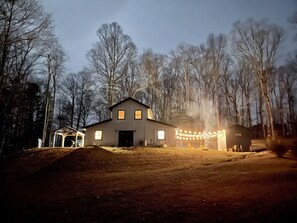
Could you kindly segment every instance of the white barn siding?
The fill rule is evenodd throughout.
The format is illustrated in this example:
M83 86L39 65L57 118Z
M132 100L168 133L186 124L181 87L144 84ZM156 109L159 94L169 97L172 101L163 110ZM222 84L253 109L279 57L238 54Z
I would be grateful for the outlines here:
M133 146L141 145L146 139L147 145L160 145L165 144L169 146L175 146L175 127L170 125L158 122L154 120L148 120L148 114L150 111L149 107L138 102L133 99L127 99L112 107L111 106L112 114L112 119L99 123L91 125L86 127L86 134L85 145L90 146L95 145L118 146L119 142L119 131L133 131ZM142 120L135 120L134 115L134 110L142 110ZM157 135L158 130L165 130L165 140L158 140ZM117 115L119 110L125 110L125 120L118 120ZM95 140L95 131L99 131L99 130L103 131L103 135L102 140Z

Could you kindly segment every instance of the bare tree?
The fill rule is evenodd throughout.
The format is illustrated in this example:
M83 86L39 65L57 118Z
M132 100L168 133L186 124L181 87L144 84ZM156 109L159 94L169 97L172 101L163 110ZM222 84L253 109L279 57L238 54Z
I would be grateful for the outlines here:
M20 137L24 134L20 123L24 123L23 116L19 114L23 112L24 108L22 104L26 101L21 99L28 86L29 82L33 78L44 52L43 44L51 33L53 28L52 25L51 16L45 13L38 0L21 1L17 0L1 0L0 3L0 87L0 102L1 106L0 113L0 154L4 145L10 143L15 144L15 137Z
M48 40L45 44L47 53L46 55L47 77L45 89L44 108L45 112L44 113L44 119L42 139L43 147L45 144L49 145L51 140L51 136L52 126L54 115L56 98L58 81L61 77L64 71L64 64L66 60L66 56L61 46L58 42L55 36Z
M277 56L277 52L281 42L283 34L283 30L279 27L275 25L268 24L264 21L256 21L251 19L244 23L238 21L233 25L232 36L233 50L239 55L243 57L251 63L253 70L257 77L260 88L261 93L265 101L266 109L268 116L268 134L275 138L275 134L273 124L273 119L272 102L271 98L269 94L269 80L271 76L271 72L276 60Z
M162 95L160 91L160 87L161 85L163 72L166 64L166 59L164 55L155 53L150 49L145 51L144 52L140 57L140 68L141 76L143 77L144 81L140 89L145 92L146 92L146 96L144 97L146 101L145 102L150 105L154 113L155 118L158 119L160 118L160 103Z
M225 113L229 123L234 123L239 124L240 114L239 106L240 100L239 78L235 75L225 75L221 82L225 83L222 85L224 89L225 103Z
M91 113L94 109L95 93L95 86L92 77L91 72L86 69L76 73L71 73L66 76L63 81L63 86L62 91L60 96L60 100L64 104L60 107L60 111L58 116L60 120L63 120L65 124L78 129L83 126L87 125L91 118Z
M176 97L177 97L179 93L177 90L177 86L179 82L178 76L176 72L174 72L173 68L169 65L164 71L162 76L162 80L160 88L161 93L162 97L159 99L160 103L160 120L165 122L172 123L174 122L174 112L177 111L178 106L176 102Z
M87 53L87 57L90 62L92 69L95 73L99 75L100 79L101 87L105 92L104 99L106 100L107 106L111 106L115 101L118 85L121 80L128 70L130 62L136 57L137 53L136 47L129 36L124 34L122 29L119 24L114 22L110 24L104 24L98 29L97 34L99 41L94 44L92 49Z
M109 109L107 105L101 97L100 96L96 98L95 101L94 111L96 115L96 119L99 121L102 121L110 118L110 116Z
M241 102L242 111L246 114L242 114L242 116L243 124L248 127L252 127L252 121L251 112L252 100L251 98L253 91L254 82L252 72L253 72L249 62L243 59L238 58L238 65L236 69L238 79L242 97Z
M140 68L139 61L136 59L133 60L132 59L128 66L128 70L123 76L121 79L121 83L120 81L119 86L121 93L119 96L124 97L132 97L134 98L137 92L144 86L141 85L145 83L145 79L140 71ZM118 98L119 101L122 98Z
M203 82L202 78L204 71L204 54L200 51L199 47L192 45L183 43L178 45L176 49L170 53L170 61L168 67L168 69L172 77L168 79L170 80L170 85L174 86L174 94L171 107L174 112L170 112L172 117L173 114L175 118L172 118L177 125L182 125L189 128L196 128L199 124L193 122L193 119L199 119L198 114L194 111L197 110L196 106L198 103L202 103L202 98L204 98Z
M297 134L297 130L296 109L296 98L297 90L296 92L297 86L297 55L296 53L295 57L291 57L287 62L286 66L281 68L281 71L283 75L283 77L282 77L286 95L289 113L288 121L289 125L289 129L290 133L295 135Z
M77 83L78 91L76 95L77 96L76 103L76 130L80 127L85 126L88 122L88 118L89 120L90 113L93 107L94 95L94 88L93 90L94 85L91 77L91 73L86 70L82 70L84 71L79 72L77 78Z
M70 127L74 127L75 117L75 111L76 103L78 95L78 88L79 90L78 82L78 78L79 78L77 73L71 73L67 75L63 81L64 91L63 91L66 102L64 106L65 114L67 117L68 123L67 123Z
M212 80L214 92L213 90L213 101L216 107L217 126L220 130L221 126L221 121L220 106L221 108L219 97L219 85L220 77L223 73L223 62L226 56L227 39L226 39L225 35L221 34L220 34L216 36L214 34L210 34L207 41L207 57L209 68L209 74Z

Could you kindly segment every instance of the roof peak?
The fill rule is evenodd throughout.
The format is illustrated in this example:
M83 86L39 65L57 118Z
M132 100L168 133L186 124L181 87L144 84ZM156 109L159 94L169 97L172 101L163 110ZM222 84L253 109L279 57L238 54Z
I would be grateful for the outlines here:
M148 108L149 108L151 107L147 105L142 103L142 102L139 101L131 97L128 97L120 101L109 107L110 111L111 110L118 105L125 102L129 100L131 100L139 104Z

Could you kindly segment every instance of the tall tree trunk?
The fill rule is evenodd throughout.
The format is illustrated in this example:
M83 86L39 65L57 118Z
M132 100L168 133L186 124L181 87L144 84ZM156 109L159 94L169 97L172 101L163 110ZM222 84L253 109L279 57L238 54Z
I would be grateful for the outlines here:
M71 115L70 126L73 127L74 121L74 116L75 102L75 95L72 95L72 99L71 104L72 108L71 106Z
M52 72L51 71L50 63L51 59L49 54L48 56L48 62L47 60L48 66L48 77L46 86L45 97L45 105L44 122L43 127L42 142L42 146L45 146L45 142L47 137L48 124L49 120L50 95L50 85Z
M276 138L274 128L274 122L272 108L272 103L270 98L269 95L268 89L267 82L262 81L262 79L260 79L260 85L262 94L265 101L266 109L266 110L268 114L267 131L267 136L272 137L273 141Z

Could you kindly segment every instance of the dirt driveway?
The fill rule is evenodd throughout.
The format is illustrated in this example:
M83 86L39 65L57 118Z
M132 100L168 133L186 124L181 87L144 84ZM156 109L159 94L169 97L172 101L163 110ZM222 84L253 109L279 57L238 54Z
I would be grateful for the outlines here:
M257 153L241 153L206 151L193 149L147 148L138 148L130 150L81 148L83 149L46 149L29 151L19 157L1 160L0 165L0 179L1 219L9 219L5 222L19 222L23 221L34 222L297 222L297 162L288 155L281 159L267 152Z

